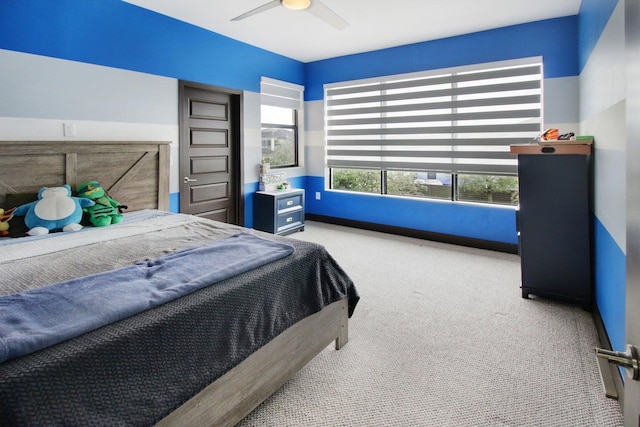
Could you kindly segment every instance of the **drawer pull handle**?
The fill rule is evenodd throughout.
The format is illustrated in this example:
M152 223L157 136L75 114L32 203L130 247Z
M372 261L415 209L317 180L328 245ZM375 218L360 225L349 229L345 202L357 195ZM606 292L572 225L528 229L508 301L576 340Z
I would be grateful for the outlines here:
M293 200L290 200L286 202L287 206L289 206L293 205Z
M288 217L286 220L287 223L289 223L293 221L293 217Z

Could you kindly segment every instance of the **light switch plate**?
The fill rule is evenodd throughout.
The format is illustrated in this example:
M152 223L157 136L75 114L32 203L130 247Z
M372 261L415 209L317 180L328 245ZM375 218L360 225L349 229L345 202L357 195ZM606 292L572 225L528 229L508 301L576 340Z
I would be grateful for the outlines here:
M72 123L64 123L63 126L63 135L66 137L72 137L76 136L75 129L75 125Z

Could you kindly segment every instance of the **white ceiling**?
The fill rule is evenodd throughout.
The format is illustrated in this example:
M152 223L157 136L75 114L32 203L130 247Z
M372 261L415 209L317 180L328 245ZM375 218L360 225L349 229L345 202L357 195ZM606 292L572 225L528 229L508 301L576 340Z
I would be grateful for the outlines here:
M122 0L130 3L300 61L307 62L464 34L511 25L578 14L581 0L320 0L350 24L345 30L338 30L306 11L294 11L278 6L240 21L231 21L231 19L270 1L268 0Z

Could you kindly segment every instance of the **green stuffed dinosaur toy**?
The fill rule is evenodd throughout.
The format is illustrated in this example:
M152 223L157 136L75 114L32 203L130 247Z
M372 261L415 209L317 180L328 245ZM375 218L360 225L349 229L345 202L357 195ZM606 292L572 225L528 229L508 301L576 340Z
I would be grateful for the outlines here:
M108 196L106 192L100 184L96 181L88 181L77 187L77 196L87 198L96 203L92 206L84 207L83 211L89 215L89 220L91 224L97 227L106 226L112 224L117 224L123 220L122 210L128 208Z

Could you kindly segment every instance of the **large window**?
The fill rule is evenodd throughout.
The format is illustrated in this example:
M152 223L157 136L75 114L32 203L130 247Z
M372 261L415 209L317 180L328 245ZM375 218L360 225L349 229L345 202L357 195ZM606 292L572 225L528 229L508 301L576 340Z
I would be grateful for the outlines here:
M302 86L263 77L261 81L261 140L262 152L261 163L268 163L275 168L298 166L298 112L302 107L303 97L302 99L303 90Z
M510 144L527 143L541 132L542 80L542 65L539 57L520 60L393 76L325 85L326 127L326 149L331 188L350 191L513 205L517 203L517 160L509 151Z

